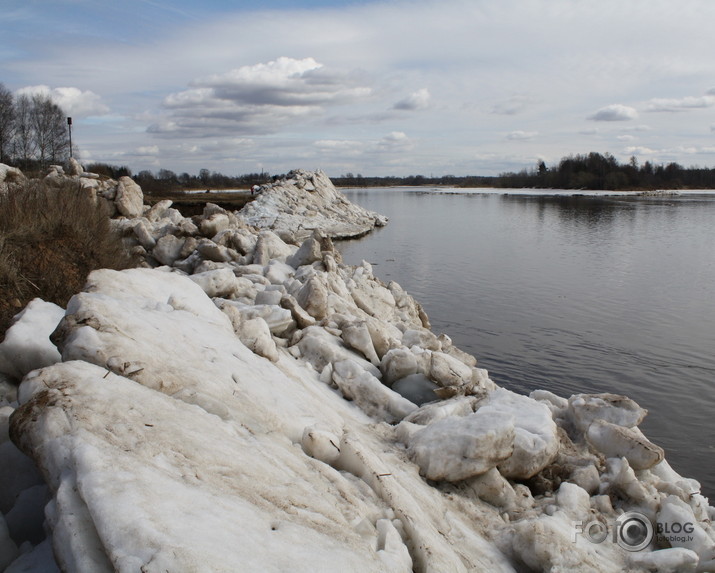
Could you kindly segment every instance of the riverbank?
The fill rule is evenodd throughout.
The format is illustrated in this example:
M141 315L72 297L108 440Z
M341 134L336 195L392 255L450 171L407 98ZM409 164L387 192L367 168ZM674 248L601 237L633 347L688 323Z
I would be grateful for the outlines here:
M141 268L120 271L98 270L64 309L38 303L26 309L0 346L11 379L2 385L11 442L3 441L3 452L27 464L14 445L38 464L40 475L23 465L14 482L0 475L10 536L4 536L5 554L26 562L47 560L51 548L60 568L79 571L148 570L449 571L487 570L694 571L698 564L706 571L715 557L715 534L710 524L715 515L693 481L677 475L637 427L647 413L627 397L608 394L561 397L541 389L526 397L497 387L474 357L457 348L446 334L433 333L424 309L398 283L380 281L369 264L344 265L331 238L360 235L386 219L347 202L323 174L299 171L267 188L240 213L207 204L201 215L187 220L166 201L113 220L128 247L142 259ZM595 543L581 533L592 520L614 527L624 512L636 512L664 528L690 523L693 539L665 541L654 537L638 552L626 541ZM48 538L20 539L17 522L46 505Z
M145 202L149 205L154 205L163 201L171 201L172 207L176 209L185 217L200 216L206 203L213 203L226 210L231 211L239 210L256 197L248 190L233 191L215 190L205 190L201 191L166 193L145 195Z

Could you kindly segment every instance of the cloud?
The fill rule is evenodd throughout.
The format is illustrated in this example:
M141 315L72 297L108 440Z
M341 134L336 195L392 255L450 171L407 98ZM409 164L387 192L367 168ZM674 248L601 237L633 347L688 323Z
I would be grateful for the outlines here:
M384 136L378 143L377 148L381 151L403 151L412 149L414 145L410 138L403 132L399 131L394 131Z
M715 96L711 93L715 90L710 90L707 95L699 96L695 97L691 96L680 98L655 98L646 103L646 111L653 112L675 112L707 108L715 106Z
M159 147L155 145L151 146L142 146L137 148L135 154L141 156L154 156L159 155L160 151Z
M527 131L517 130L509 133L506 137L509 140L513 140L517 141L520 140L524 141L532 139L538 135L538 132L532 131Z
M522 95L515 95L504 101L496 104L492 107L490 113L500 115L515 115L525 110L528 104L532 103L532 99L530 96Z
M710 155L715 153L715 146L703 145L704 146L691 145L689 146L680 146L669 148L654 149L642 146L633 146L624 148L624 152L628 154L632 154L656 156L674 158L684 155Z
M595 121L626 121L635 119L638 117L638 113L636 109L632 107L619 104L612 104L598 110L586 118Z
M205 136L236 132L261 134L272 133L297 120L322 113L327 107L352 102L369 96L372 91L370 87L362 85L357 76L328 69L312 58L297 59L282 57L273 61L237 68L225 73L212 75L192 82L190 89L171 94L164 99L163 106L169 113L168 117L151 125L148 131L157 134L183 133Z
M16 92L19 95L34 95L39 94L50 97L53 102L57 105L69 116L78 117L85 117L105 115L109 113L109 107L103 104L100 96L89 90L83 91L75 87L61 87L53 89L45 85L37 85L22 88Z
M661 153L661 151L653 149L643 146L629 146L624 149L624 153L631 155L655 155Z
M394 104L393 109L405 111L416 111L425 109L429 107L431 98L430 92L425 87L414 92L405 98Z

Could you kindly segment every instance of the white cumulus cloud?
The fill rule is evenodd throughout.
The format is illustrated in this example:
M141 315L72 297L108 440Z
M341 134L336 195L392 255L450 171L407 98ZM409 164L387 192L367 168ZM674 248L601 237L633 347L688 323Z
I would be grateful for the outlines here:
M414 92L405 98L397 102L393 107L393 109L407 111L416 111L425 109L429 107L431 98L431 94L425 87Z
M223 133L271 133L300 119L321 114L327 107L352 102L371 95L371 88L362 84L357 76L328 69L312 58L297 59L282 57L273 61L240 67L221 74L215 74L192 82L190 89L171 94L164 99L164 106L169 112L169 117L150 126L149 131L158 134L177 133L209 136Z
M19 95L42 95L47 96L69 116L78 117L101 116L109 113L109 107L103 104L99 95L89 90L84 90L74 87L67 87L51 88L46 85L37 85L22 88L16 92Z
M413 142L404 132L398 131L393 131L383 137L378 143L378 149L385 151L408 150L413 148Z
M587 118L594 121L626 121L635 119L638 117L638 113L636 109L629 106L618 104L614 104L601 108Z

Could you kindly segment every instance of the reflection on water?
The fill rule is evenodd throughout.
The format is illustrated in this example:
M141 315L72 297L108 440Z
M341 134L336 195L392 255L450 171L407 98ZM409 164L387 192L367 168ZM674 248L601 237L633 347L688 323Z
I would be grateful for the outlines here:
M418 193L410 190L382 190L347 191L349 199L391 217L388 226L358 241L345 241L340 247L347 262L357 265L363 258L376 265L375 273L384 280L396 280L425 306L435 331L448 333L460 347L476 356L495 381L520 393L543 387L565 397L577 392L615 392L629 395L651 412L641 426L647 436L666 449L668 460L680 471L701 481L705 493L715 496L715 478L711 475L715 453L715 426L711 411L715 402L715 306L712 302L715 271L714 197L556 197L503 194Z

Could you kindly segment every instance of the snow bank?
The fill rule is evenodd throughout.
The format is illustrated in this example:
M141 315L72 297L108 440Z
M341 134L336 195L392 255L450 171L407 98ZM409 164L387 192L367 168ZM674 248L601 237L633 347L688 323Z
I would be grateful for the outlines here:
M259 196L241 211L247 222L260 228L270 228L284 238L301 241L309 236L315 229L332 238L348 238L364 235L376 226L384 226L387 221L385 217L349 202L342 194L337 191L328 177L321 171L311 172L296 170L288 174L287 178L276 183L262 187Z
M677 475L637 427L646 412L626 397L609 394L560 397L542 389L525 397L497 387L474 358L454 346L448 336L433 334L422 307L397 284L379 281L369 264L345 266L322 226L339 235L355 222L354 209L337 196L322 173L293 172L290 179L266 189L247 213L231 213L209 204L201 217L186 220L167 204L114 220L128 246L143 257L142 269L95 271L63 312L38 301L27 307L0 346L0 401L0 562L17 571L29 565L75 571L254 571L622 571L708 571L715 558L714 510L701 495L697 482ZM636 553L609 538L598 544L583 534L588 524L613 528L627 512L636 512L663 529L689 524L690 539L680 540L655 536Z

